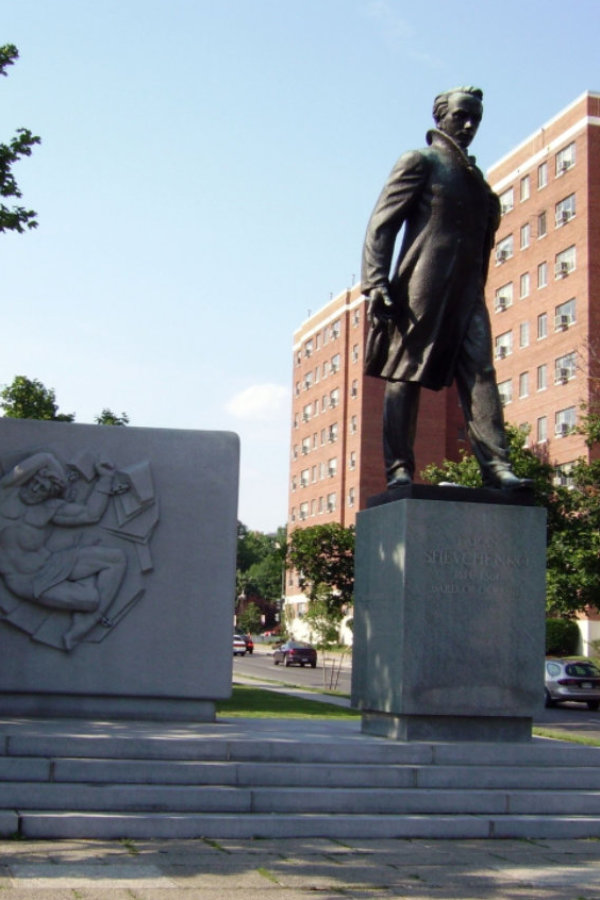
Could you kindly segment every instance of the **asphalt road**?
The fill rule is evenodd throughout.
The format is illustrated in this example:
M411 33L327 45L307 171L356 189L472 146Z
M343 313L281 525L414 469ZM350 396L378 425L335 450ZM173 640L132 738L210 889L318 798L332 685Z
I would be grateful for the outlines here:
M291 685L295 687L323 690L334 690L350 695L351 666L348 660L343 660L341 667L335 658L319 653L317 668L293 666L285 668L281 665L275 666L269 648L257 644L253 654L234 658L234 681L236 672L245 677ZM600 739L600 711L590 712L584 704L567 703L551 709L542 708L534 720L534 724L539 727L566 731L573 735L580 735Z

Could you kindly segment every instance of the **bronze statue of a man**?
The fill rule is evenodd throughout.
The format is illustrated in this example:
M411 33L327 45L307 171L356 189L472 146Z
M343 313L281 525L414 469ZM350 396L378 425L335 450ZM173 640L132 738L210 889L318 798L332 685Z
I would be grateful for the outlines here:
M368 224L362 260L362 292L369 297L370 326L365 363L366 373L387 380L384 403L384 453L388 488L411 483L415 470L414 443L421 386L438 391L456 380L472 446L486 486L511 490L529 486L529 481L516 477L509 466L503 416L492 359L491 325L483 296L489 259L500 217L499 202L467 151L482 119L482 90L460 86L436 97L432 113L437 127L427 133L428 147L401 155L383 189ZM404 233L397 263L391 272L396 238L404 225Z

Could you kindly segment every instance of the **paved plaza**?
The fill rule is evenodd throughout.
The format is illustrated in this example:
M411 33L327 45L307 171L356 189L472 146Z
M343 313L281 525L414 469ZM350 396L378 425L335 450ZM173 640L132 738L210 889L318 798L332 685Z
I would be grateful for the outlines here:
M560 841L507 841L352 840L343 842L329 839L220 841L198 839L165 841L4 841L0 843L0 896L5 900L177 900L296 900L313 897L365 900L381 898L410 898L414 900L517 900L595 900L600 897L600 843L596 840Z

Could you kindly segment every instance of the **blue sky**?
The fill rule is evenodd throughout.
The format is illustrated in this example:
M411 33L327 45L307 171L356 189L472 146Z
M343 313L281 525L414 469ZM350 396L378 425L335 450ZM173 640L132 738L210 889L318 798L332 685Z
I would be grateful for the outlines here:
M42 137L43 144L15 168L25 205L39 211L39 230L23 236L3 235L0 241L3 297L0 385L23 373L55 389L60 408L87 423L105 406L128 413L133 426L237 431L243 441L239 516L249 527L269 531L286 521L291 386L292 334L305 317L358 278L363 233L374 201L396 157L405 149L423 145L435 93L458 84L479 84L486 94L484 123L472 147L484 169L586 90L600 90L597 37L600 32L600 0L505 0L500 4L446 0L203 0L0 0L1 42L17 44L21 58L0 83L0 141L24 125Z

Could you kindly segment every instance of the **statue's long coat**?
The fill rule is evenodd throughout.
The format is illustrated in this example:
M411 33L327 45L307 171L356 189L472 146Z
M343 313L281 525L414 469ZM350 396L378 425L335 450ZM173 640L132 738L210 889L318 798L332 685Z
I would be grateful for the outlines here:
M499 201L474 163L451 138L434 129L427 136L429 147L404 154L397 162L378 200L367 228L362 263L362 289L364 293L379 285L390 285L390 293L394 302L387 358L370 367L368 373L390 380L417 382L436 391L452 383L464 336L475 309L489 322L484 304L484 287L494 235L499 223ZM405 229L397 265L390 278L395 239L404 224ZM482 338L490 342L490 327L483 329Z

